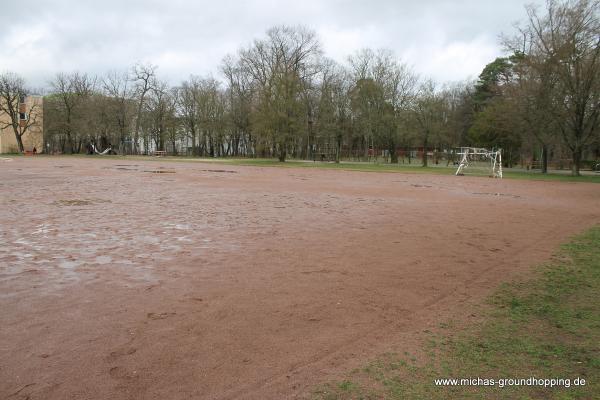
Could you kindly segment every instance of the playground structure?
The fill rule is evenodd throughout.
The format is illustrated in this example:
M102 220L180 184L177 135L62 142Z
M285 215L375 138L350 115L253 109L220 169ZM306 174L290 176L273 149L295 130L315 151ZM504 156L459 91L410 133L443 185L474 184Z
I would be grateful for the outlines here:
M91 143L91 146L95 154L102 155L110 154L111 150L112 152L112 147L109 147L103 151L102 152L98 151L94 143Z
M502 171L502 149L495 149L489 150L484 148L462 147L457 154L461 155L461 159L455 175L460 176L464 175L464 169L475 167L483 168L487 172L490 177L502 179L503 172Z

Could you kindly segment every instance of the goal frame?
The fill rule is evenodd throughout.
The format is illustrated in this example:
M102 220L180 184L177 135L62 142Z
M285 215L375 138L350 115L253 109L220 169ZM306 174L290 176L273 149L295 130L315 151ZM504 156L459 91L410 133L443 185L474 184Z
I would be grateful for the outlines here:
M494 149L490 150L485 148L465 147L462 147L458 153L461 157L460 162L455 174L457 176L464 175L463 171L473 164L472 163L476 161L475 158L480 158L489 163L488 168L490 177L502 179L503 175L502 166L502 149Z

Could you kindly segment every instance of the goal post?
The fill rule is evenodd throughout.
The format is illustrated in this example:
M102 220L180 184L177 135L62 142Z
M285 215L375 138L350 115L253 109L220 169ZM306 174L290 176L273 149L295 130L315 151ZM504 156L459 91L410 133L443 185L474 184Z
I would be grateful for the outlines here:
M483 148L467 147L462 147L458 153L461 156L458 168L457 169L455 175L465 175L465 171L472 171L476 175L478 170L482 171L490 177L501 179L503 174L502 169L502 149L493 149L491 150Z

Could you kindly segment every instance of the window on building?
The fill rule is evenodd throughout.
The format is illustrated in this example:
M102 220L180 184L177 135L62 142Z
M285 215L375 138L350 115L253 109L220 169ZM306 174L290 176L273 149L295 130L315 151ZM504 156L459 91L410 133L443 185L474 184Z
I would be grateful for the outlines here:
M21 113L23 112L19 113L21 121L22 120L26 120L26 113Z

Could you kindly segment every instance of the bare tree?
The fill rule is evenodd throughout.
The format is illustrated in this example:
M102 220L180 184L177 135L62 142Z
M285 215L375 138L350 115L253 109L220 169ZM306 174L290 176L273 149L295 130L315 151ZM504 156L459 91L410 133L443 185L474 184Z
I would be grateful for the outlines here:
M600 0L571 0L562 2L547 0L545 14L541 14L535 6L527 6L528 21L526 26L521 29L528 65L541 80L537 90L542 90L541 96L548 115L552 119L560 134L564 144L571 150L573 175L579 175L583 149L597 140L600 117ZM513 39L513 48L518 48L518 42Z
M446 117L444 110L444 102L442 97L436 86L435 81L429 80L421 84L415 101L413 105L413 115L418 128L420 142L423 146L422 163L424 167L428 167L428 148L434 136L439 134Z
M8 72L0 75L0 113L8 115L9 121L5 123L0 122L0 129L11 127L15 135L15 138L20 152L24 152L23 137L29 130L33 126L37 124L40 111L39 103L34 101L26 105L25 98L27 93L24 80L19 76L13 73Z
M212 157L225 156L229 149L225 150L224 146L225 138L225 96L220 87L220 83L211 77L199 80L198 104L199 126L201 133L201 146L205 155Z
M228 56L222 62L221 70L226 77L228 86L227 93L229 97L229 117L232 128L232 137L233 156L237 155L243 148L243 154L248 155L251 147L254 155L253 140L250 119L252 104L252 81L248 75L244 71L243 65L239 60L235 60L232 56Z
M121 154L133 149L126 149L126 141L130 140L129 132L132 116L132 105L133 93L128 74L113 71L106 74L102 81L102 85L105 94L110 101L109 112L111 115L118 131L118 138Z
M134 131L133 146L133 150L136 155L139 151L138 147L139 145L139 135L143 109L144 107L147 94L152 90L156 88L157 83L156 74L156 66L149 64L139 64L134 65L131 72L131 79L134 83L135 87L135 94L137 102L137 109L135 126Z
M165 131L166 129L166 141L170 144L172 155L178 155L178 149L177 144L182 137L182 134L180 128L181 122L177 114L177 109L179 102L179 96L180 92L175 88L170 88L167 93L166 99Z
M143 138L145 153L149 152L151 142L154 149L164 151L167 132L167 121L169 118L171 100L168 86L166 82L156 81L153 88L148 94L147 102L145 102L144 115L147 123Z
M316 129L320 138L324 139L325 143L316 143L317 146L329 145L335 144L335 159L336 163L340 163L342 144L345 138L349 140L351 106L349 92L351 83L347 70L333 61L325 58L321 68L318 89L318 100L316 124ZM331 148L326 148L325 151L329 152Z
M244 70L251 78L254 86L255 102L253 117L253 123L263 134L272 138L273 147L280 161L285 161L291 143L301 130L306 113L302 100L301 94L304 89L304 82L318 72L318 58L321 53L320 44L314 32L302 27L287 27L283 26L270 29L267 33L267 38L262 40L256 40L250 48L242 50L239 55L241 64Z
M183 82L181 86L178 89L177 104L182 121L191 140L192 148L192 155L196 156L199 155L197 143L198 143L199 125L200 125L198 107L200 92L200 87L199 78L193 76L188 80Z
M365 134L365 150L375 142L388 151L392 163L398 163L397 147L407 133L405 116L414 99L418 77L407 65L397 60L391 51L386 49L380 49L376 51L369 49L364 49L349 58L349 60L355 81L355 86L353 90L354 109L359 113L353 116L358 125L358 130Z
M86 103L95 92L96 78L85 74L76 72L69 74L59 73L51 83L54 96L51 97L50 104L54 103L55 108L58 112L58 129L66 138L65 144L68 144L68 151L72 153L79 153L84 138L81 131L82 124L85 124L85 117L84 108Z
M447 167L452 162L457 161L456 154L454 148L467 144L468 138L467 139L468 131L473 122L473 102L474 82L465 81L446 84L441 94L444 102L444 109L446 113L446 117L444 122L442 136L440 141L443 147L450 150L447 160Z

